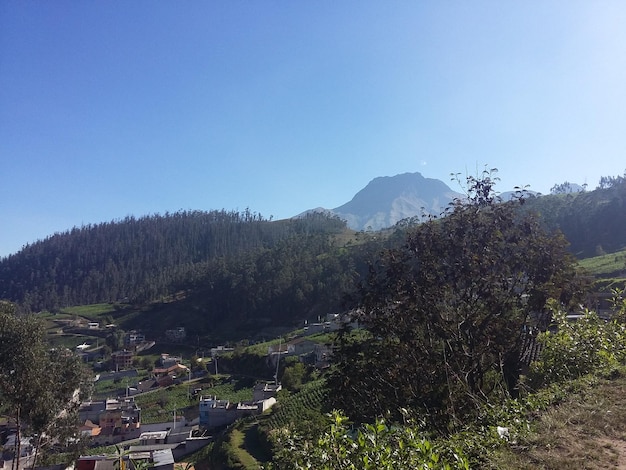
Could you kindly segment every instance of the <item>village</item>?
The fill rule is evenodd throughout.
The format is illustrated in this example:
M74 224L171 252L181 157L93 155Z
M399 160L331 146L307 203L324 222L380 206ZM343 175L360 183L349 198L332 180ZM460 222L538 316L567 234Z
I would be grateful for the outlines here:
M114 350L106 357L106 343L97 339L102 334L114 330L118 338L122 334L115 325L83 320L68 322L64 329L83 334L85 338L96 338L95 345L86 340L75 347L74 353L94 370L94 390L89 400L81 402L78 411L78 432L89 450L76 459L75 468L79 470L100 470L112 468L121 461L132 462L135 467L142 463L165 470L173 468L174 464L206 446L221 432L240 419L268 413L277 402L282 386L279 380L279 367L282 361L297 361L319 370L328 368L332 350L329 333L341 328L341 317L337 314L329 314L324 321L309 323L284 339L267 343L264 359L265 369L273 376L273 380L255 380L250 391L251 399L235 400L214 393L216 380L234 380L218 370L220 359L233 354L234 348L224 344L202 349L202 355L191 358L162 352L147 375L141 367L150 363L143 358L159 342L148 338L140 331L134 330L123 333L122 349ZM16 429L10 420L3 418L0 422L0 440L3 452L0 468L12 468L16 447ZM20 468L36 468L34 436L22 437L20 449ZM164 420L144 419L152 410L141 405L147 396L158 396L161 404L169 408ZM185 327L178 327L164 332L162 342L184 345L188 339ZM168 395L177 390L187 394L187 399L182 408L168 407ZM113 387L101 387L106 383Z

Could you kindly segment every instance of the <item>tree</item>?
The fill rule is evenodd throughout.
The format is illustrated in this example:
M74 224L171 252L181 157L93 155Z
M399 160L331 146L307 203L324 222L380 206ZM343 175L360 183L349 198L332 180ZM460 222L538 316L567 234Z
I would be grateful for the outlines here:
M567 194L575 192L575 190L571 183L567 181L563 183L559 184L555 184L550 190L550 194Z
M19 468L20 441L22 430L28 427L39 436L37 451L44 431L49 435L51 427L58 423L67 422L66 418L76 409L79 403L78 392L86 382L80 360L70 351L50 349L45 340L45 332L42 322L33 317L20 316L14 315L15 307L11 304L4 302L0 304L0 394L2 411L15 419L17 427L17 444L15 464Z
M302 386L306 371L303 363L299 361L292 364L285 368L281 381L282 385L289 390L295 391L299 390Z
M428 418L433 426L444 432L477 409L478 404L501 390L514 394L519 377L526 329L529 325L531 313L543 312L550 296L565 302L571 301L571 283L574 276L573 262L566 250L566 243L562 235L545 233L536 217L516 209L524 198L508 203L499 202L493 189L495 179L487 172L480 178L469 177L467 181L467 199L456 202L444 216L426 221L409 233L403 246L385 251L377 262L370 267L370 274L361 289L361 306L353 316L365 329L358 334L345 330L340 333L335 358L338 366L330 379L335 406L344 409L353 420L370 422L377 417L401 418L401 409L411 409Z
M623 177L619 175L615 177L611 176L602 176L599 181L597 188L600 189L607 189L622 183L626 180L626 170Z

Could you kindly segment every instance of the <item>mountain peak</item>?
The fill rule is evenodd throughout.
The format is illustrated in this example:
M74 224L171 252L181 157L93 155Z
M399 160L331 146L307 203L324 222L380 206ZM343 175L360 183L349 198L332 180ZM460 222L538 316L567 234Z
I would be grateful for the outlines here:
M460 196L440 180L424 177L420 172L399 174L395 176L377 177L372 180L347 203L332 210L336 214L347 221L348 226L356 230L372 229L377 230L395 225L399 221L406 218L428 214L439 215L452 200Z

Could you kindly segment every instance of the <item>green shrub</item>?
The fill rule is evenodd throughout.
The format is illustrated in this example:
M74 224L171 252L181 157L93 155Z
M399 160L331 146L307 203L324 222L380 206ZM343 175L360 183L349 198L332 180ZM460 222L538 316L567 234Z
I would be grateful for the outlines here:
M540 359L531 365L530 380L534 386L552 383L561 383L591 373L609 373L617 368L626 358L626 330L625 325L617 320L604 321L594 312L586 310L580 318L569 322L564 312L554 309L553 314L556 331L548 331L539 335L538 340L542 345L542 349Z
M419 430L411 426L389 426L382 420L378 420L373 424L367 424L355 431L351 430L347 418L336 410L332 415L332 423L329 429L315 442L308 441L285 429L274 430L275 447L279 449L275 455L272 463L265 468L270 469L293 470L309 469L324 470L360 469L365 470L439 469L444 470L469 469L469 461L458 453L454 452L450 458L431 441L424 437Z

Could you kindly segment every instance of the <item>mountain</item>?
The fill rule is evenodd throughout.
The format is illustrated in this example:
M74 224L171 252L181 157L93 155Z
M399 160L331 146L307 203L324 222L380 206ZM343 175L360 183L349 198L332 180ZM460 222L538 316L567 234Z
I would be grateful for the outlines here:
M393 226L399 220L410 218L413 223L423 214L440 214L453 199L461 196L439 180L424 178L419 172L374 179L349 202L333 210L317 209L299 217L283 220L266 220L255 213L186 211L134 218L71 229L26 246L20 252L0 260L0 298L18 303L24 311L56 310L68 306L107 302L140 306L160 301L177 311L172 315L150 315L149 323L161 329L177 326L193 327L200 333L208 333L223 325L234 331L245 326L253 329L262 323L291 324L343 309L344 295L357 285L376 252L402 240L403 233L411 224L398 225L391 231L372 235L349 230L342 218L359 230ZM626 180L616 180L608 187L589 191L529 197L521 208L537 213L548 230L561 230L570 243L570 251L579 258L618 251L626 247ZM182 324L180 311L191 312L188 323ZM179 304L177 299L185 299L186 305Z
M395 225L400 220L423 215L438 215L456 198L463 197L459 193L452 191L446 184L439 180L423 177L419 172L399 174L391 177L377 177L355 195L351 201L332 210L334 214L347 221L349 227L356 230L378 230Z

